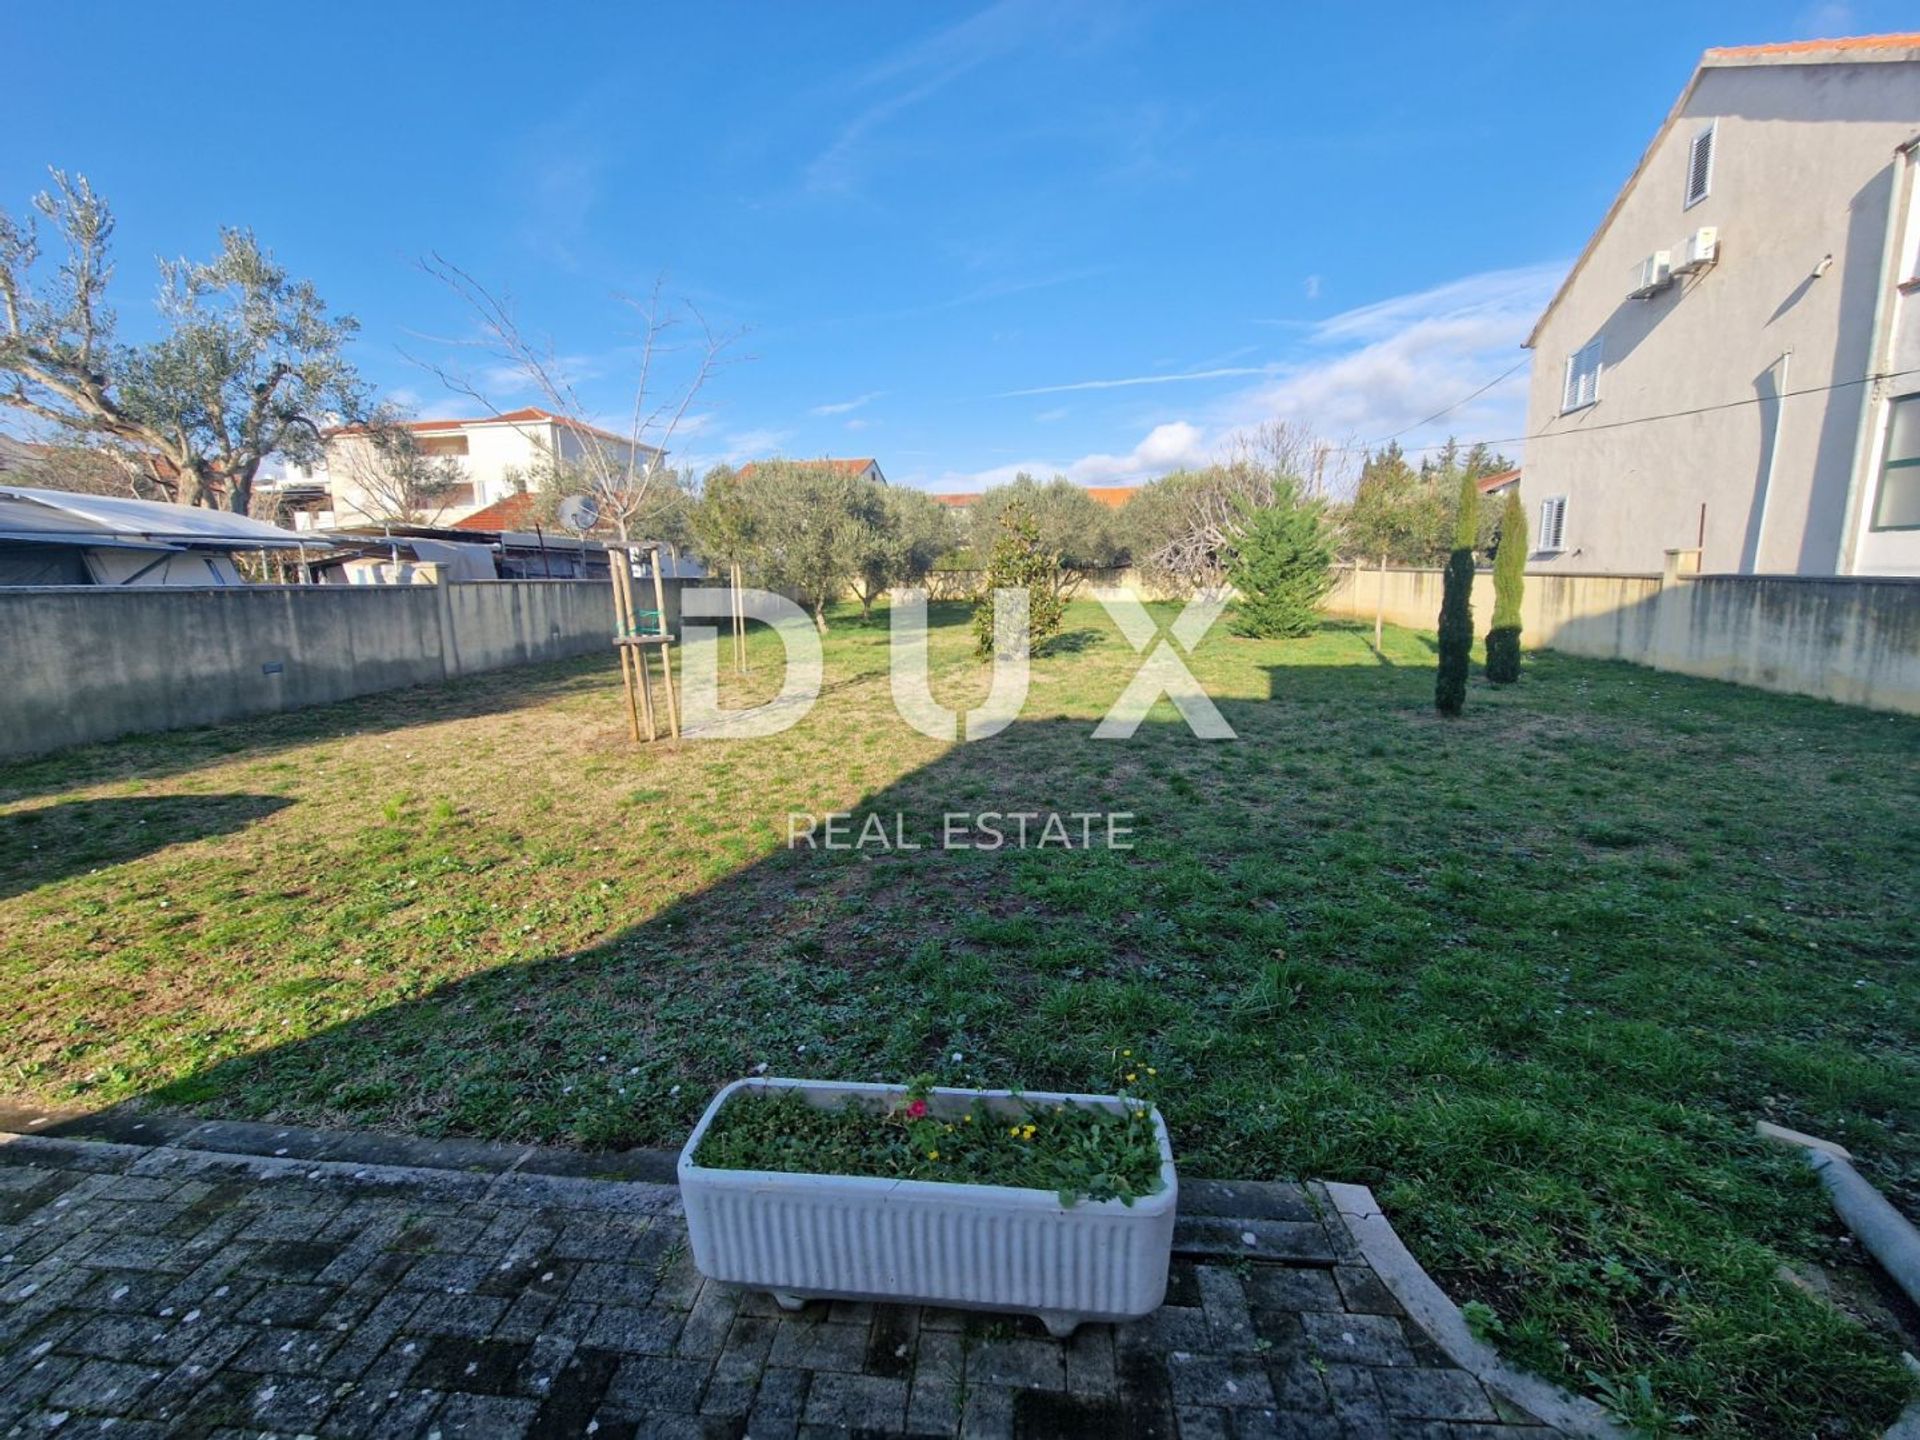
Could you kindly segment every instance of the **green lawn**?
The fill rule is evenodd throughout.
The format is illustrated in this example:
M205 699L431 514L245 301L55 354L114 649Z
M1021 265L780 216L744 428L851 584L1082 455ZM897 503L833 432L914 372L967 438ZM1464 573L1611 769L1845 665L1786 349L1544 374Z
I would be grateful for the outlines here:
M1656 1428L1722 1436L1876 1435L1909 1392L1892 1343L1781 1275L1782 1262L1851 1301L1862 1275L1803 1168L1750 1138L1756 1117L1843 1139L1908 1213L1920 1214L1920 1003L1915 884L1920 872L1920 722L1611 665L1539 656L1515 690L1474 685L1463 720L1433 715L1430 638L1390 631L1384 658L1351 626L1286 643L1210 636L1193 664L1241 738L1200 743L1164 703L1130 743L1088 738L1137 662L1098 606L1075 605L1064 642L1037 663L1024 719L995 739L954 747L910 731L888 698L886 629L843 614L828 641L828 693L800 726L767 741L629 747L610 656L241 725L89 748L0 770L0 969L10 1001L0 1088L63 1105L136 1102L220 1115L611 1146L677 1146L715 1086L746 1071L1089 1090L1112 1085L1122 1049L1150 1065L1187 1174L1344 1179L1372 1185L1419 1258L1521 1359ZM940 851L943 812L1132 811L1134 851ZM787 852L789 811L904 813L915 852ZM957 708L985 694L961 611L936 613L935 688ZM756 635L750 694L772 693L772 637Z

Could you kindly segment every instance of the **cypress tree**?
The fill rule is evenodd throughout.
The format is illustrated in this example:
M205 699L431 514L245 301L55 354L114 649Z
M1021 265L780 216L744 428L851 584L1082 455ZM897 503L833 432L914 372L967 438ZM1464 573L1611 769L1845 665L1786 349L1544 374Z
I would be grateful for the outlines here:
M1491 628L1486 638L1486 673L1494 684L1514 684L1520 677L1521 610L1524 587L1524 568L1527 551L1527 528L1524 510L1516 490L1509 490L1503 509L1494 564L1495 605Z
M1479 497L1477 479L1470 470L1463 474L1452 548L1444 571L1442 604L1438 625L1438 668L1435 697L1436 709L1443 715L1458 716L1464 707L1473 637L1471 593L1475 575L1473 549L1477 532Z

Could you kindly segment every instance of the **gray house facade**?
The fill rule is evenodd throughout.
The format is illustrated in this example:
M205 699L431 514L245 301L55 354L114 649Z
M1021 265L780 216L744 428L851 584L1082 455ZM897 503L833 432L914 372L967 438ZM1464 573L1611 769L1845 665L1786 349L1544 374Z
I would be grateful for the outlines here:
M1549 572L1659 573L1667 550L1699 549L1705 573L1920 575L1920 283L1920 34L1710 50L1526 343L1535 351L1522 493L1534 531L1531 567Z

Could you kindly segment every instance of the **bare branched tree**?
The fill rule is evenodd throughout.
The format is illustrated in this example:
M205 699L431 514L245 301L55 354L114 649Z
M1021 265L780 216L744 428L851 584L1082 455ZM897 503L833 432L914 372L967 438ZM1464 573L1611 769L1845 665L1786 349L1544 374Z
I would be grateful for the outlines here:
M1217 588L1225 584L1229 566L1248 511L1273 506L1280 488L1291 484L1310 497L1318 498L1317 482L1335 448L1317 439L1310 429L1294 422L1272 421L1237 439L1229 461L1200 470L1174 473L1145 487L1126 512L1133 536L1135 563L1156 582L1181 590Z
M627 541L677 512L685 502L678 474L665 463L668 449L698 395L712 376L732 358L726 354L739 335L717 332L691 301L667 302L659 282L645 298L618 297L638 321L631 403L622 435L592 422L569 369L550 341L535 337L520 325L509 297L486 286L461 267L435 253L420 263L425 272L447 286L466 306L482 332L474 347L541 396L547 409L560 417L561 446L533 468L532 481L543 490L570 489L594 499L603 524ZM487 394L488 387L449 367L428 363L424 366L451 390L466 396L495 416L505 413ZM671 381L663 378L662 369L677 370ZM692 335L684 344L677 337L682 330Z
M384 411L363 426L336 437L330 449L330 461L359 492L359 507L373 520L398 524L431 525L443 515L467 483L467 474L457 457L425 453L415 432L398 416Z
M54 171L52 188L33 198L38 217L21 222L0 210L0 403L47 422L78 444L109 447L126 457L129 470L183 503L248 511L260 466L274 454L307 461L319 451L318 412L357 413L362 392L342 349L358 328L350 317L330 315L311 283L291 278L247 230L222 229L220 250L210 262L162 261L159 308L167 333L141 346L117 343L114 313L106 302L114 219L84 177ZM66 254L50 271L43 266L38 223L43 221L57 234Z

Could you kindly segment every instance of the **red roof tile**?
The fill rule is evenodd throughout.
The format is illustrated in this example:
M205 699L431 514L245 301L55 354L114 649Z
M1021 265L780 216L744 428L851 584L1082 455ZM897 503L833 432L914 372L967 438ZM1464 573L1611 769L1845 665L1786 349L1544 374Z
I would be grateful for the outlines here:
M1484 495L1503 488L1519 480L1521 473L1520 468L1513 468L1508 470L1480 477L1477 482L1480 493Z
M878 464L872 457L844 458L819 457L814 459L796 460L791 463L828 468L840 473L857 475ZM739 475L744 476L753 473L761 462L749 462L740 468Z
M521 492L509 495L455 522L452 528L491 532L516 531L530 531L535 523L534 498L530 493Z
M467 427L497 424L525 425L534 424L557 424L581 433L586 433L623 444L630 443L628 437L582 422L578 422L539 407L524 407L490 416L399 421L399 427L419 433L434 433L454 431ZM332 428L326 433L330 436L365 433L368 428L364 423Z
M1770 43L1742 46L1709 48L1705 53L1707 58L1718 60L1761 59L1770 56L1787 56L1845 52L1872 49L1920 48L1920 31L1890 34Z

